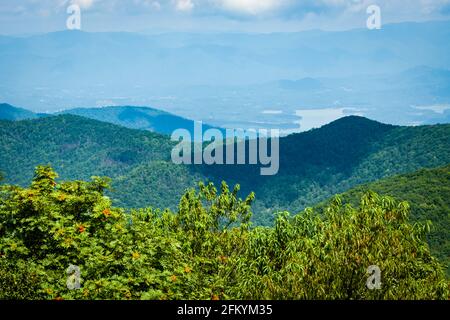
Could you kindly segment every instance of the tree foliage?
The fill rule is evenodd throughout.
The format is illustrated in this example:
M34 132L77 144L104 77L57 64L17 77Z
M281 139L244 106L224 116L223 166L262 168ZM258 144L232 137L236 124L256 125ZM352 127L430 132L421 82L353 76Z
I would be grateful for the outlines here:
M450 165L432 169L423 169L416 172L392 177L380 180L376 182L359 186L340 195L344 203L357 204L362 195L370 189L380 194L387 195L407 201L411 206L411 221L416 222L424 222L429 221L432 223L430 233L428 233L427 238L432 254L436 256L446 267L447 271L447 276L450 276L450 240L449 236L450 230ZM321 204L318 208L325 206L327 204Z
M409 206L370 192L363 196L358 207L344 206L338 198L325 210L325 216L321 216L311 209L291 218L288 213L280 214L274 227L251 227L251 205L254 198L253 193L244 199L238 197L239 186L231 189L223 182L219 190L211 184L200 184L198 190L189 190L182 196L177 211L145 209L127 211L112 206L111 200L104 195L109 185L108 179L95 177L89 182L82 181L56 182L57 174L49 167L38 167L29 187L3 186L0 193L0 298L18 299L448 299L448 286L441 266L431 255L425 240L427 226L408 223ZM370 265L377 265L382 271L381 290L370 290L366 287L367 269ZM80 289L70 290L67 285L68 277L67 270L70 265L79 267L81 272Z

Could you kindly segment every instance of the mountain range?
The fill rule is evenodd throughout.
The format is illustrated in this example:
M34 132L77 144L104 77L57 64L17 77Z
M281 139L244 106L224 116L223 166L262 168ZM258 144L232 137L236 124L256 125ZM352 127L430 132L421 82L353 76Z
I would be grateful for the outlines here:
M113 107L91 108L79 108L66 110L51 114L37 114L31 111L15 107L5 103L0 104L0 120L19 120L40 118L55 115L68 114L82 116L87 118L110 123L133 129L147 130L158 133L170 136L176 129L184 129L189 131L192 138L194 135L194 121L168 113L163 111L148 107L137 107L133 106ZM202 124L204 130L214 128L207 124ZM215 129L223 130L220 127Z
M244 192L255 191L258 199L255 205L259 213L254 217L259 223L268 224L272 221L274 212L282 210L298 211L358 185L397 174L412 172L419 169L437 167L450 163L450 125L438 125L407 127L387 125L361 117L353 116L343 118L317 129L280 138L280 172L274 176L260 176L259 165L174 165L171 160L171 151L175 144L168 136L141 130L137 130L69 114L53 116L29 120L0 122L0 148L5 151L0 154L0 167L9 182L23 184L30 180L34 167L40 164L51 163L64 179L87 179L93 175L106 175L114 179L112 196L120 206L133 207L142 207L150 205L158 207L174 207L185 189L194 186L200 180L218 183L224 180L231 184L240 184ZM111 108L102 110L112 112L108 117L115 119L120 109Z
M404 125L447 123L450 116L450 70L449 21L387 24L380 30L359 29L337 32L315 31L263 34L223 33L214 34L176 33L154 34L120 33L93 33L70 31L20 37L0 36L0 100L27 107L36 112L52 113L74 106L101 106L148 105L186 118L203 121L213 126L254 128L265 127L281 127L287 131L297 130L306 131L312 127L318 127L346 115L359 115L385 123ZM317 125L311 121L311 113L322 120Z

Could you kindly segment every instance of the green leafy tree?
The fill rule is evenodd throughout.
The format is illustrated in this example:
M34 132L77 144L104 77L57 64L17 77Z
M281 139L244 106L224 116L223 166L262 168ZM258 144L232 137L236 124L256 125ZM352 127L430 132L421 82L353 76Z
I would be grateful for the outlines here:
M276 299L446 299L448 295L448 287L442 267L431 255L425 239L429 226L425 225L408 223L409 204L403 202L399 203L388 197L381 197L370 191L362 197L360 207L342 206L339 197L325 210L325 217L320 217L310 209L292 218L286 213L279 215L274 228L257 228L252 237L245 256L237 269L241 281L232 293L239 298ZM377 266L381 271L381 288L377 290L368 290L366 283L369 276L366 270L371 266Z
M338 197L326 210L324 217L310 209L292 218L288 213L279 214L274 227L251 227L253 193L244 199L238 197L239 185L231 190L226 183L222 183L219 191L213 184L199 184L198 190L188 190L181 198L177 212L155 210L150 208L127 211L113 207L105 193L109 186L109 179L94 177L89 182L81 181L57 182L57 175L49 166L39 166L28 188L7 185L0 187L0 298L5 299L448 299L448 286L441 266L431 255L425 240L428 226L408 223L409 206L370 192L363 196L359 207L344 206ZM377 265L381 271L381 289L369 290L366 286L368 266ZM75 274L67 273L78 268L81 276ZM80 289L69 286L78 281Z

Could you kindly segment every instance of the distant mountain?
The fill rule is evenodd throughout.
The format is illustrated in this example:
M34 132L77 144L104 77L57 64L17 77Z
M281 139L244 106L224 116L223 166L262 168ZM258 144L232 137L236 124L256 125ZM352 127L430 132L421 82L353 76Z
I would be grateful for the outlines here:
M54 112L65 105L87 106L108 105L149 105L187 118L202 119L212 125L222 127L229 124L244 124L253 129L260 122L297 128L296 109L346 108L344 115L357 114L386 123L406 125L447 122L450 116L450 109L435 113L432 109L416 110L414 106L443 108L450 105L449 71L450 67L450 20L420 23L385 24L381 30L369 30L365 28L336 32L323 31L261 34L247 33L167 33L163 34L95 33L69 31L22 37L1 37L0 42L0 72L1 99L15 105L27 106L33 110ZM274 114L266 114L261 121L261 114L268 110L281 111Z
M20 108L15 107L8 104L4 103L0 104L0 119L3 120L10 120L14 121L16 120L33 119L38 117L36 114L30 111Z
M408 201L411 207L412 220L415 221L425 222L429 220L433 223L431 232L428 238L433 254L441 260L445 265L447 269L447 275L450 276L450 240L449 236L450 232L450 165L433 169L423 169L416 172L392 177L380 180L373 183L361 185L340 195L343 203L349 203L355 205L359 205L360 196L369 190L376 192L382 195L389 195L399 200Z
M9 120L14 121L47 117L66 114L75 115L91 119L118 125L131 129L148 130L153 132L170 136L176 129L185 129L189 131L192 137L194 137L194 121L152 108L146 107L121 106L94 108L78 108L66 110L53 114L34 113L28 110L12 106L8 104L0 104L0 120ZM224 132L224 129L211 126L207 124L202 124L204 130L215 128Z
M87 179L93 175L107 175L114 179L112 196L116 203L128 207L176 207L180 196L186 188L193 187L200 180L218 183L224 180L231 184L240 183L243 193L256 192L255 214L254 221L260 224L270 224L276 211L288 210L296 212L325 200L334 194L340 193L358 185L398 174L412 172L425 167L430 168L450 164L450 125L441 125L410 127L400 127L383 124L360 117L345 117L321 128L280 138L280 172L274 176L260 176L259 165L176 165L171 162L170 154L174 144L168 137L141 130L134 130L73 115L61 115L42 119L19 121L0 121L0 160L0 171L4 171L5 183L25 184L29 181L36 165L51 163L63 179Z
M89 108L79 108L67 110L57 113L60 114L69 114L81 116L92 119L119 125L133 129L150 130L150 131L162 134L171 135L176 129L187 129L193 138L194 132L194 121L171 114L157 109L146 107L120 106L115 107ZM203 126L204 130L212 128L212 127L204 123Z

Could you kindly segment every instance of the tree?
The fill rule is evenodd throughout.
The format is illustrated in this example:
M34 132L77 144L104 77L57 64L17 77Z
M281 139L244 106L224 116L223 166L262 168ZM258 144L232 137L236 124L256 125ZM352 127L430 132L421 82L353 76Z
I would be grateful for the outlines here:
M320 217L310 209L292 218L286 213L279 215L274 228L259 228L255 230L247 250L238 268L240 285L232 290L236 298L258 299L448 299L448 285L442 267L435 258L431 256L425 237L430 226L426 225L408 223L409 205L403 202L399 203L388 197L381 197L370 191L362 197L360 207L342 206L339 197L325 210L325 217ZM375 266L381 269L381 288L377 290L370 290L365 286L369 275L367 271L370 266Z
M89 181L58 182L56 173L49 166L37 167L33 180L28 188L7 185L0 188L0 298L7 299L448 299L448 285L440 264L431 255L425 240L428 226L408 223L409 205L371 192L363 196L359 207L343 206L339 197L326 209L324 217L310 209L292 218L288 213L279 214L275 226L252 228L250 223L253 193L243 200L238 196L239 186L230 189L225 182L218 191L213 184L199 184L198 190L187 190L181 199L177 212L155 210L150 208L127 211L112 206L109 198L104 195L109 185L109 179L94 177ZM379 290L369 290L366 286L369 266L377 266L381 271L381 286ZM69 280L80 281L80 290L67 285ZM79 275L67 273L71 270L80 270Z

